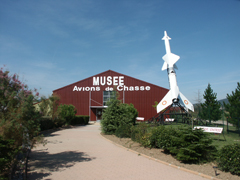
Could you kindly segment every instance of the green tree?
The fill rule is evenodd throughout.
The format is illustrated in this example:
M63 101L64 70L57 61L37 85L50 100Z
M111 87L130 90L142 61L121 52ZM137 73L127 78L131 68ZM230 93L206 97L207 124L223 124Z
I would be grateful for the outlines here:
M205 91L203 96L205 100L205 102L203 103L201 103L201 110L200 115L199 113L200 118L205 119L210 121L211 124L211 120L215 121L220 119L221 117L220 103L217 100L217 93L214 93L212 89L210 84L209 83Z
M227 98L229 102L229 104L226 104L224 101L224 105L225 109L227 112L225 115L233 125L237 126L238 120L237 118L240 118L240 84L238 81L237 85L237 89L236 87L235 91L232 91L232 94L227 94Z

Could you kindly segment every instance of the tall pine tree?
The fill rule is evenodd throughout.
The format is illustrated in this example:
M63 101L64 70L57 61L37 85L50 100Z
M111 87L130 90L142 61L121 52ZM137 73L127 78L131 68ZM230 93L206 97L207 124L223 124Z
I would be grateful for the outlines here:
M233 90L231 95L227 94L227 98L229 102L229 104L226 104L224 103L225 110L229 113L226 113L226 116L229 118L230 122L236 126L237 126L238 122L237 123L238 119L236 118L240 118L240 84L238 81L237 85L237 89L236 87L235 92Z
M201 103L201 109L202 109L200 114L199 115L202 119L209 120L211 124L211 120L215 121L220 119L221 117L220 103L217 100L217 93L214 93L212 89L210 84L209 83L205 91L204 92L203 99L204 97L205 101L204 103Z

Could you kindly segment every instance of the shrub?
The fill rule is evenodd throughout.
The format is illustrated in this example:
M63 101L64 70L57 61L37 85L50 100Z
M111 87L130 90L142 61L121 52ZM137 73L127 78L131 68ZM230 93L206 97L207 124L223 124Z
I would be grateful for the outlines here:
M230 172L239 176L240 174L240 144L235 144L231 145L227 145L221 148L218 153L217 162L219 169L224 170L222 171Z
M51 117L45 116L43 116L40 121L40 127L41 131L48 130L48 129L52 129L54 127L54 123Z
M217 151L216 147L212 145L211 146L212 140L213 139L209 138L209 134L205 133L202 129L198 129L192 130L191 126L183 126L179 128L179 134L181 141L180 139L181 145L180 142L176 149L178 149L176 157L179 160L185 162L197 163L202 162L207 162L211 161L215 158Z
M106 134L114 134L116 130L119 125L119 121L121 121L117 118L119 117L121 112L120 111L120 100L116 99L112 99L113 100L109 100L111 101L107 103L108 106L109 107L104 110L103 111L101 123L102 132Z
M159 125L161 126L152 127L152 131L151 129L152 133L152 137L151 135L150 140L151 147L158 148L160 148L157 144L158 139L160 135L165 127L166 126Z
M48 116L43 116L41 119L40 123L40 127L41 131L47 130L49 129L61 127L63 124L64 126L65 121L64 120L55 118L55 120L52 120L52 118ZM71 121L71 125L87 125L89 121L89 116L81 115L76 115Z
M40 117L40 113L35 110L34 103L37 99L39 94L35 88L34 91L29 90L27 85L22 83L19 78L16 74L12 75L9 75L9 71L3 71L3 67L0 70L0 134L5 140L12 139L15 141L14 145L16 149L23 145L23 143L30 142L30 141L34 142L34 140L38 134L40 129L39 126ZM25 136L27 132L28 136Z
M116 118L117 121L119 121L119 126L127 125L131 126L135 124L136 120L137 115L138 117L138 112L134 107L134 105L130 103L131 104L124 104L120 103L119 106L119 116L117 117Z
M176 129L172 128L172 126L170 127L169 127L162 126L158 127L155 133L158 133L158 136L156 136L157 140L156 138L155 144L157 148L159 148L163 149L165 153L169 153L176 154L176 153L173 148L176 147L179 142L174 139L174 138L179 136L177 135L176 134Z
M77 115L72 119L71 124L72 125L87 125L89 121L89 116L81 115Z
M212 139L210 139L208 134L203 132L201 129L191 130L193 129L189 126L181 126L177 128L173 128L172 126L168 127L163 126L159 126L152 129L152 135L150 138L152 148L153 147L159 148L163 149L165 153L169 153L176 156L177 159L184 162L195 163L210 161L214 159L217 151L215 146L211 145L212 141Z
M129 114L133 115L132 116L131 118L131 122L134 126L136 123L136 119L138 115L138 113L137 109L135 109L133 104L131 102L128 106L128 104L125 104L127 107Z
M18 151L18 149L15 149L13 146L15 141L13 140L3 140L2 136L0 136L0 176L5 174L6 172L6 176L9 172L8 172L12 164L12 162L14 158ZM0 178L1 180L1 176Z
M115 135L120 138L130 138L131 136L131 131L132 125L126 124L123 125L118 127L115 132Z
M65 104L61 104L58 108L59 116L60 116L59 118L64 120L68 125L72 123L71 122L75 117L75 115L77 112L75 108L76 107L70 104L69 105Z
M151 143L150 139L151 135L152 135L151 130L148 124L144 123L139 123L139 124L133 127L132 128L131 138L132 140L137 142L144 146L145 147L151 147Z
M122 104L120 100L116 99L112 99L107 103L108 107L103 111L101 123L102 132L106 134L115 134L115 131L121 126L130 126L134 124L135 124L135 119L138 113L136 109L135 109L133 105L123 104Z
M65 119L58 117L54 117L56 118L52 119L53 125L54 123L54 128L56 128L64 126L66 123Z
M37 112L33 104L37 101L39 94L36 89L32 90L29 90L27 85L21 82L17 74L10 75L9 71L5 71L2 67L0 70L0 169L1 173L4 171L8 171L13 158L16 153L20 150L26 147L33 145L36 141L38 134L40 130L39 123L41 116L39 112Z

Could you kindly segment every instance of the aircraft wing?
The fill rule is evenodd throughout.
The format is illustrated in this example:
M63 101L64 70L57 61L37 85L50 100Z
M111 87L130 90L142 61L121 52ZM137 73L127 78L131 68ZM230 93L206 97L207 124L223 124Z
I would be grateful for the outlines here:
M162 67L162 71L166 69L167 69L167 62L164 62L163 66Z
M172 53L167 53L169 54L165 54L162 58L170 67L174 65L180 58L181 57Z
M161 112L163 110L168 107L168 106L172 104L172 94L171 89L164 97L157 106L157 113Z

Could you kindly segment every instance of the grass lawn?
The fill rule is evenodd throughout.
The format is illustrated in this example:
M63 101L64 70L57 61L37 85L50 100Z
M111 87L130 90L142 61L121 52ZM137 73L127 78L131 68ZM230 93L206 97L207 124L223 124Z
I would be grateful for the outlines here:
M236 133L230 132L228 134L227 129L227 128L228 127L224 126L224 130L222 134L218 135L219 134L213 134L211 133L210 137L213 138L213 145L216 145L217 147L217 149L219 149L224 146L227 145L233 144L236 143L240 144L240 135ZM237 130L236 129L235 127L229 127L229 129ZM225 140L224 138L225 136Z

